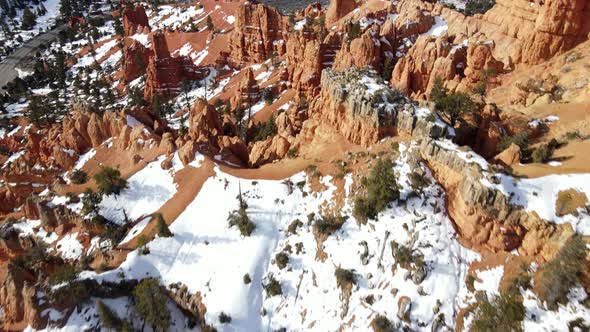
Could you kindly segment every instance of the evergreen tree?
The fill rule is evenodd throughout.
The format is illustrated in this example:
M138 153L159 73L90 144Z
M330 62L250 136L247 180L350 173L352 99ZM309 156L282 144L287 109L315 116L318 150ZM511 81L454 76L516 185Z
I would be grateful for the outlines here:
M389 82L391 80L393 69L393 59L389 57L387 57L384 62L383 65L383 69L381 77L382 77L385 82Z
M117 35L122 36L124 35L124 32L122 24L120 17L119 18L118 16L114 18L114 28Z
M169 237L173 236L173 235L165 221L162 214L160 212L157 216L157 233L159 237Z
M151 110L152 108L152 114L156 117L161 117L162 113L162 108L161 104L159 100L159 96L156 94L155 94L152 99L152 105Z
M36 23L36 15L27 7L23 10L22 23L21 29L28 30L34 27Z
M135 300L135 306L137 311L144 321L150 325L154 331L165 331L169 328L170 318L170 313L166 305L166 301L167 297L162 290L157 279L143 279L136 287L133 292L133 296Z
M122 190L126 189L128 185L126 180L122 178L119 170L107 166L102 168L99 172L95 174L93 178L95 179L99 192L105 195L112 195L110 194L119 195Z
M37 95L33 95L29 101L29 106L26 115L30 121L34 124L39 128L48 121L48 112L47 105L43 102L41 97Z
M211 16L209 16L211 15L207 16L207 20L206 22L207 28L209 31L213 31L215 27L214 26L213 21Z
M99 206L102 200L102 198L100 194L94 192L92 189L88 188L84 193L82 200L83 207L82 208L82 213L87 216L90 215L97 215L99 211Z
M72 15L72 5L70 1L71 0L60 0L60 13L62 17L66 18L66 19L71 17Z

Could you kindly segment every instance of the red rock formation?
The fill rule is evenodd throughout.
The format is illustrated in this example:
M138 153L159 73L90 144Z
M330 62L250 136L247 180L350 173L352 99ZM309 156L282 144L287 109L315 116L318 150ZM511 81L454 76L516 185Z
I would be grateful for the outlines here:
M259 63L270 59L273 51L279 56L285 53L285 42L289 26L287 17L280 14L275 8L251 2L247 2L240 6L236 14L235 27L230 36L230 55L235 65L239 67L244 64L253 63Z
M129 36L133 35L139 31L150 30L149 21L143 6L139 5L134 8L126 8L123 12L122 18L123 24L123 28L125 36Z
M276 135L278 136L270 137L263 141L256 142L253 146L249 157L251 167L258 167L262 165L285 157L290 147L290 143L286 138Z
M155 94L164 98L169 98L177 94L180 90L180 85L183 80L201 80L208 75L209 71L207 68L195 66L190 57L172 57L168 45L165 33L160 32L156 32L150 35L151 44L153 48L154 55L149 58L147 69L147 77L144 95L147 100L151 100Z
M351 41L350 44L344 43L341 50L337 53L333 68L336 70L342 70L352 66L363 67L372 67L378 70L382 63L382 57L381 42L379 38L378 26L374 29L368 29L358 38Z
M392 85L408 95L415 93L424 93L428 94L437 76L444 81L459 79L461 65L465 63L466 59L466 53L464 48L457 47L453 48L447 41L445 35L438 38L430 37L423 37L419 38L414 46L407 55L399 60L394 69L391 81Z
M465 71L465 74L470 83L476 83L481 80L482 75L482 71L486 70L500 75L504 69L504 64L493 57L492 50L493 46L492 43L482 43L472 44L474 43L468 45L467 54L467 67Z
M138 78L145 73L147 64L149 63L149 58L152 53L151 49L147 48L135 39L125 38L123 51L124 57L124 80L126 84Z
M252 68L248 68L245 75L239 83L238 92L235 97L236 99L232 104L239 105L242 107L247 108L254 104L258 102L261 98L260 88L254 76Z
M331 25L335 23L352 11L358 6L355 0L331 0L326 13L326 24Z
M316 34L309 34L301 32L294 33L296 34L291 34L287 43L287 51L286 56L287 68L286 79L291 82L296 90L310 92L311 95L317 95L318 91L321 75L323 69L332 67L336 55L341 46L341 36L337 33L331 33L326 36L323 41L318 40Z

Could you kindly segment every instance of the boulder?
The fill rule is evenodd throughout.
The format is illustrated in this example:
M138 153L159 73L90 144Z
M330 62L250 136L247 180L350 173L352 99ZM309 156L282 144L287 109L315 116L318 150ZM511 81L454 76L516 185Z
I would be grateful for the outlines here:
M512 166L520 163L521 154L521 150L519 146L513 143L508 147L508 148L501 152L496 156L494 157L494 161L503 165L508 166Z

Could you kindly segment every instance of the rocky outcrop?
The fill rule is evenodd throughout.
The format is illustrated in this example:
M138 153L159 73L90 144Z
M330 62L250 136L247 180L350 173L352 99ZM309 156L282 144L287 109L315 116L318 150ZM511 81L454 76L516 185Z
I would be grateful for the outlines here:
M285 138L281 136L277 135L278 136L270 137L263 141L256 142L253 146L249 156L250 164L253 167L258 167L262 165L285 157L290 147L289 141Z
M229 38L230 56L233 63L236 67L240 67L244 64L260 63L270 59L274 51L277 56L285 54L285 42L289 28L288 18L282 15L275 8L254 2L247 2L240 6L235 15L236 19L233 30Z
M349 13L353 11L357 6L356 0L331 0L326 13L326 24L329 26L338 21Z
M311 105L313 115L332 126L351 142L365 146L373 144L385 137L402 133L411 135L416 134L439 137L448 135L446 127L436 122L434 116L430 118L424 114L420 114L407 98L395 91L390 89L380 78L375 71L364 69L352 68L342 72L337 72L330 69L323 70L321 84L322 91L319 98L315 99Z
M379 39L379 30L371 28L365 31L360 37L353 40L349 43L344 43L341 50L337 53L333 68L336 70L342 70L353 66L362 67L371 67L375 69L379 69L381 65L382 61L381 41Z
M211 150L212 149L217 150L217 137L222 135L222 125L220 117L214 106L210 105L205 100L197 100L193 106L189 116L189 135L192 141L196 143L203 151Z
M123 12L122 16L123 28L125 36L129 36L133 35L138 32L144 32L150 30L149 20L146 14L144 7L139 5L134 8L127 7Z
M520 207L510 204L510 198L490 184L496 181L491 174L484 171L479 163L471 160L476 157L474 153L467 150L462 150L448 143L430 139L424 139L420 147L420 152L422 157L433 171L436 178L446 190L448 199L448 214L454 221L458 232L464 241L472 246L483 246L494 251L511 251L517 248L522 255L540 255L546 259L551 258L558 250L563 241L575 233L569 224L557 225L543 221L534 214L529 214Z
M153 51L154 55L150 57L147 66L147 76L144 94L146 100L151 101L155 95L165 99L171 98L179 93L181 89L181 83L186 80L192 81L201 80L207 76L209 72L208 68L195 66L191 58L183 56L177 57L172 57L168 45L166 33L161 32L157 32L150 35L151 45L153 45Z
M519 163L521 158L521 150L519 146L513 143L509 147L497 155L494 160L499 163L506 166L511 166L515 165Z
M245 75L240 82L238 88L238 94L234 97L237 97L233 104L238 105L243 108L248 108L252 105L256 103L261 100L261 95L260 88L257 81L254 76L253 68L247 68Z
M35 329L44 329L45 323L40 317L40 310L37 304L37 291L33 285L34 277L28 272L13 264L9 264L6 277L0 288L0 305L3 309L3 322L10 324L15 324L23 322Z
M466 60L466 51L464 47L454 47L448 43L445 36L436 37L423 36L418 39L407 55L399 60L394 68L392 75L391 84L406 94L417 97L421 94L428 95L437 77L446 82L453 80L460 81Z
M129 84L132 81L138 78L146 72L146 66L152 53L151 49L147 48L143 44L136 40L131 38L125 38L124 41L123 53L124 57L124 70L123 75L125 84Z
M298 91L306 92L311 96L318 94L321 75L323 69L332 67L337 53L340 49L342 43L340 34L334 32L330 33L321 41L318 34L311 33L298 32L290 35L286 48L287 75L286 76L287 80L292 83L294 88Z
M203 80L210 72L207 68L195 66L192 60L188 57L183 56L179 57L172 57L168 45L166 33L161 32L157 32L150 35L151 43L154 49L154 56L150 57L147 66L147 76L144 93L144 97L148 100L152 100L155 95L165 99L170 98L176 95L180 92L182 82L186 80L193 81Z

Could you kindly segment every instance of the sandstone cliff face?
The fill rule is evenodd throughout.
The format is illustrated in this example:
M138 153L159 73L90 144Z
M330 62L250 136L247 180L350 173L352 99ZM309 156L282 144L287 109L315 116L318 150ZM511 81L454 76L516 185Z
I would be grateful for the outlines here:
M333 32L328 34L323 40L319 40L319 35L301 32L297 32L290 35L289 39L286 46L287 80L291 82L296 90L307 92L311 95L317 94L321 76L321 73L323 69L332 67L337 53L341 47L341 38L339 34Z
M143 6L137 6L132 9L126 8L123 12L122 18L123 28L125 36L129 36L133 35L138 32L142 32L146 30L150 31L149 21Z
M479 164L468 159L470 151L461 151L442 142L425 138L422 143L420 149L421 155L433 171L436 178L447 191L448 199L448 213L454 221L463 239L471 245L476 246L484 246L494 251L519 249L523 255L540 255L547 259L551 258L557 251L562 241L575 234L570 225L554 225L540 219L535 215L527 213L520 207L510 204L508 197L498 190L485 183L490 183Z
M44 327L46 323L40 317L40 310L37 304L37 291L32 284L34 278L28 273L22 269L14 265L9 265L6 278L0 288L0 304L3 309L3 321L11 324L24 322L32 327L36 329L40 329Z
M342 70L354 66L362 68L367 67L371 67L377 69L381 66L382 60L381 42L379 39L379 33L378 28L372 29L373 28L367 30L358 38L351 41L350 44L344 43L341 50L337 53L333 68L336 70Z
M132 81L138 78L145 73L147 64L148 64L150 56L152 55L152 51L136 40L129 38L125 38L123 51L124 57L124 70L123 74L125 83L128 84Z
M285 53L285 42L289 27L288 21L287 17L283 16L275 9L271 7L256 3L247 2L241 5L235 15L236 19L233 31L230 36L230 56L235 65L239 67L244 64L253 63L259 63L270 59L273 51L279 56Z
M447 42L445 36L442 36L437 38L424 36L419 38L416 43L405 57L401 58L394 68L391 81L392 85L408 95L424 93L428 95L437 77L446 82L455 79L460 80L462 73L460 69L464 64L466 60L466 50L462 47L454 47Z
M417 133L435 137L447 136L446 129L433 120L429 121L415 112L415 107L402 95L390 89L374 71L352 68L342 72L337 72L330 69L323 70L321 84L322 93L311 105L313 115L328 123L332 126L351 142L365 146L368 146L377 142L384 137L402 132L410 135Z
M331 0L326 13L326 24L329 26L336 22L354 10L357 6L356 0Z
M174 96L179 93L181 88L180 83L185 80L202 80L209 74L209 70L204 67L197 67L193 62L191 58L183 56L177 57L172 57L168 46L166 33L161 32L157 32L150 35L151 44L153 48L154 55L150 57L147 66L147 76L144 94L145 98L150 102L155 95L164 98L169 98Z

